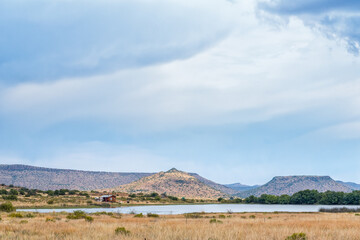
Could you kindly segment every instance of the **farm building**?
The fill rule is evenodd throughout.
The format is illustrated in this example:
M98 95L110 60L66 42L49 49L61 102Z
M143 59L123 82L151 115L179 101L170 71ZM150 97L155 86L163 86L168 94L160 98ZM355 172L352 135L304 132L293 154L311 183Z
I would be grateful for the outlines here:
M102 202L116 202L116 196L114 195L104 195L102 196L98 199Z

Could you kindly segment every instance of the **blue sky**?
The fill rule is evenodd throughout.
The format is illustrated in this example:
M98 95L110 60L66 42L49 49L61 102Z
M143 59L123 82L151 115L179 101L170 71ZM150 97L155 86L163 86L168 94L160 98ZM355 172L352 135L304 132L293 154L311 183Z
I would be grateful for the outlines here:
M134 171L155 172L175 167L185 171L196 172L212 180L222 183L242 182L248 184L262 184L276 175L329 175L336 179L360 182L360 29L360 5L358 1L312 0L242 1L190 1L164 0L144 1L90 0L84 1L6 0L0 2L0 163L19 163L49 167L112 171Z

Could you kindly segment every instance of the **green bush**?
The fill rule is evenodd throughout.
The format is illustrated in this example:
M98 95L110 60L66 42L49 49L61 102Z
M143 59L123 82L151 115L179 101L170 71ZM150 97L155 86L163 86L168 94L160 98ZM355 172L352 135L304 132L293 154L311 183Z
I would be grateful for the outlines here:
M147 216L148 217L158 218L160 216L158 214L148 213Z
M15 201L19 199L18 198L16 195L6 195L8 196L4 195L1 197L5 200L8 200L13 201L11 200Z
M307 240L307 238L306 234L301 232L302 233L294 233L286 238L285 240Z
M8 215L8 217L15 218L23 218L24 217L21 213L15 212L16 213L12 213Z
M221 223L219 224L223 223L223 222L214 218L210 220L211 225L213 223Z
M25 224L29 222L26 220L22 220L21 219L20 224Z
M249 218L251 219L255 219L257 217L254 215L250 215Z
M67 219L81 219L86 217L86 215L84 211L78 210L76 211L75 211L72 213L68 214Z
M85 221L90 222L90 223L94 221L94 218L90 216L86 216L84 217Z
M130 231L125 229L125 227L117 227L115 230L115 234L128 235L130 234Z
M200 214L202 213L186 213L184 214L185 218L202 218L204 217Z
M49 205L54 204L54 200L52 199L51 199L47 201L47 204L51 204Z
M134 217L141 218L143 217L143 214L141 213L134 215Z
M219 218L221 218L225 219L227 217L224 215L219 215Z
M6 212L10 212L15 211L15 206L14 208L11 202L7 202L5 203L0 204L0 211Z
M35 215L31 213L27 213L23 216L26 218L34 218L35 216Z
M15 189L10 189L9 194L10 195L18 195L19 194L17 190Z

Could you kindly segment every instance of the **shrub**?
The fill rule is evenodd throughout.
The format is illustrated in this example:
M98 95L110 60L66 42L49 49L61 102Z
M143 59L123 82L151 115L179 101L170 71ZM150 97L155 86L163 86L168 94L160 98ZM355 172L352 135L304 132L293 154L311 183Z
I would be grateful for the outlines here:
M0 189L0 194L3 195L7 195L8 193L6 189Z
M249 218L251 219L255 219L257 217L254 215L250 215Z
M24 216L20 213L14 212L16 213L12 213L8 215L8 217L15 218L23 218Z
M86 216L84 217L85 221L86 221L90 223L94 221L94 218L90 216Z
M344 207L340 208L321 208L320 207L319 212L329 212L334 213L351 212L360 212L360 208L349 208Z
M26 218L34 218L35 216L35 215L31 213L27 213L23 216Z
M223 223L223 222L214 218L210 220L211 225L213 223L219 223L219 224Z
M49 201L48 199L47 204L54 204L54 200L52 199L50 200Z
M0 204L0 211L6 212L10 212L15 211L15 206L14 208L11 202L7 202L5 203Z
M46 222L54 222L56 221L52 218L48 218L48 216L45 221Z
M301 232L302 233L294 233L286 238L285 240L307 240L307 238L306 234Z
M141 218L143 217L143 214L141 213L134 215L134 217Z
M130 231L125 229L125 227L117 227L115 230L115 234L128 235L130 234Z
M223 219L227 217L224 215L219 215L219 218L223 218Z
M18 191L15 189L10 189L9 194L10 195L18 195Z
M158 218L160 216L158 214L148 213L147 216L148 217Z
M25 224L29 222L26 220L22 220L21 219L20 224Z
M9 201L13 200L16 201L18 199L16 195L10 195L6 196L4 195L1 197L5 200L11 200Z
M186 217L184 218L202 218L204 217L199 214L201 213L187 213L183 215Z
M86 217L86 215L84 211L78 210L76 211L75 211L72 213L68 214L67 219L81 219Z
M169 199L174 201L178 201L178 198L173 196L168 196Z

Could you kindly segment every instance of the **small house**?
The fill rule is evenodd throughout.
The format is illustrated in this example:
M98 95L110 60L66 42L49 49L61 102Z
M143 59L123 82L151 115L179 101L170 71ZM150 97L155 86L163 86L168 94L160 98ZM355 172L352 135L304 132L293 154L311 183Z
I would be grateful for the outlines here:
M100 201L103 202L116 202L116 196L114 195L104 195L100 197Z

